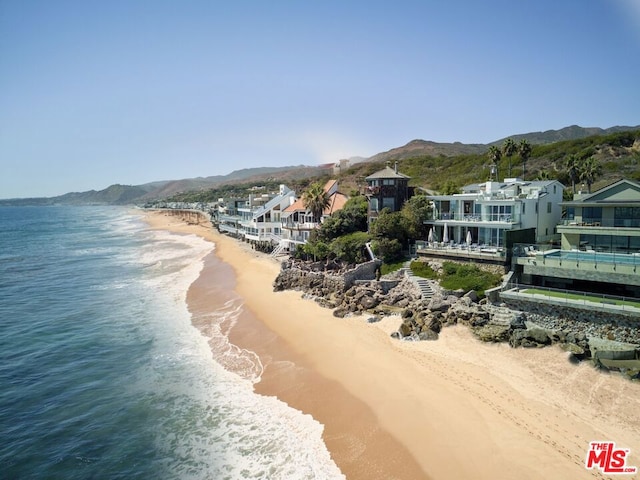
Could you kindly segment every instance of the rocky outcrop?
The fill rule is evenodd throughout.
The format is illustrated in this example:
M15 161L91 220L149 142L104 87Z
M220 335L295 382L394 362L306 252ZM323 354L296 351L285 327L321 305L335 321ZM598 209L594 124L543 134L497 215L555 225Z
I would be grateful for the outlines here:
M460 323L467 326L479 340L486 342L505 342L514 348L540 348L551 345L558 345L568 352L572 362L592 358L592 353L588 338L595 327L600 332L611 332L629 339L640 339L639 327L628 324L608 324L602 321L585 329L585 319L573 320L553 316L552 312L526 311L515 310L512 306L492 304L485 299L479 300L475 292L453 291L435 288L429 301L424 300L420 288L400 271L375 281L375 263L371 262L363 268L348 269L334 266L328 270L323 262L298 264L286 261L274 283L274 290L295 289L305 291L304 296L314 300L324 307L333 309L334 316L341 317L352 315L369 314L368 322L376 322L383 316L400 313L402 321L397 331L392 333L392 337L404 340L426 341L437 340L444 327ZM614 360L596 360L595 364L601 366Z

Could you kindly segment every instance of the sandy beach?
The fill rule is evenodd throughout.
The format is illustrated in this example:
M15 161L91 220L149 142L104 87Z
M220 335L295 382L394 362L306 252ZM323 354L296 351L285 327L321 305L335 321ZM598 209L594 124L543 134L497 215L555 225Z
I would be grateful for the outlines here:
M192 285L188 298L190 309L206 309L209 301L203 293L206 282L225 281L244 301L243 313L230 334L232 344L257 353L264 367L261 381L255 385L257 393L275 396L318 420L325 428L323 437L333 459L348 479L558 479L609 478L597 469L586 470L585 459L590 441L615 441L617 446L631 449L626 465L640 467L640 385L615 375L599 373L588 364L572 365L560 348L514 349L505 344L487 344L477 341L464 326L445 328L436 342L402 342L389 337L401 320L395 316L370 325L361 317L335 318L330 311L292 291L274 293L271 286L280 268L278 261L212 229L210 225L189 225L177 217L158 212L144 216L151 227L199 235L215 243L215 255L208 259L198 281ZM614 476L618 478L640 478L640 474Z

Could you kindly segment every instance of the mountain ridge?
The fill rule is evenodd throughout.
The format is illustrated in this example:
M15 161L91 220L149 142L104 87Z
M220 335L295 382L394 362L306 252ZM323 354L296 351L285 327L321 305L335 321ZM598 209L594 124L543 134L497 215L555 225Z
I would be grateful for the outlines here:
M179 193L205 190L225 185L242 182L260 182L276 178L282 180L321 176L327 172L326 167L302 165L296 166L246 168L232 171L230 174L174 180L155 181L140 185L129 185L115 184L98 191L72 192L53 197L0 199L0 205L123 205L136 204L168 198ZM557 130L551 130L521 134L515 134L487 144L466 144L459 142L448 143L417 139L411 140L407 144L367 157L353 157L352 163L379 162L405 159L422 156L439 157L453 157L463 155L476 155L485 153L491 145L500 146L508 137L518 142L524 138L533 145L540 145L626 131L640 130L640 126L616 126L604 129L597 127L581 127L576 124Z

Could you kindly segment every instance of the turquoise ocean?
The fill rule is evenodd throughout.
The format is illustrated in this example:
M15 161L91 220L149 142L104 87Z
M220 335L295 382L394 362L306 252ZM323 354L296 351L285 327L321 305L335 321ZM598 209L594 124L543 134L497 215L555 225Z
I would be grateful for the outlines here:
M0 207L0 479L343 479L321 439L322 425L274 398L255 394L253 387L260 374L260 361L250 352L240 352L250 366L241 374L223 369L225 352L212 352L216 347L234 353L220 325L231 325L242 309L242 301L230 292L221 292L220 308L211 313L206 333L220 338L207 338L194 326L185 300L188 287L198 276L213 245L197 237L150 230L136 211L113 207Z

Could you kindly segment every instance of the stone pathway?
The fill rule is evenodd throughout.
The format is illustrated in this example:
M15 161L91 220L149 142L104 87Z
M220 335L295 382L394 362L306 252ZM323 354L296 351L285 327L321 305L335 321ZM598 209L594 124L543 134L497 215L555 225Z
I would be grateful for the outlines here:
M410 265L411 261L408 261L403 264L402 270L405 276L410 279L413 283L417 285L421 292L421 297L423 301L427 301L431 299L434 293L432 288L427 279L414 275L411 270Z

